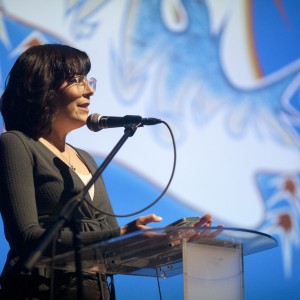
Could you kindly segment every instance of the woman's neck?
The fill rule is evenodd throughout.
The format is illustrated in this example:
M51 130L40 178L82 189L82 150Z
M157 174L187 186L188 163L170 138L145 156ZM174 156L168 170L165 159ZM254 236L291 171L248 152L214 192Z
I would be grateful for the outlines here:
M66 143L66 134L57 133L53 132L49 133L51 134L44 135L40 138L45 140L57 148L60 152L64 152L65 151Z

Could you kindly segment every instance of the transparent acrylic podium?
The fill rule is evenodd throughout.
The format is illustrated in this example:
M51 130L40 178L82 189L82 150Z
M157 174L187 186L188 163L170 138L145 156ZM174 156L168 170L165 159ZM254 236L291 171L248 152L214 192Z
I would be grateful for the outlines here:
M167 278L183 273L184 295L184 300L203 299L221 299L236 300L243 299L243 280L243 256L252 254L270 249L277 246L277 241L272 237L264 233L245 229L224 227L220 233L220 228L212 227L208 229L201 228L173 227L166 227L136 232L82 248L82 266L84 271L95 270L110 274L121 274ZM55 268L60 269L75 270L74 256L73 251L55 256ZM48 258L43 258L38 265L48 265L52 261Z

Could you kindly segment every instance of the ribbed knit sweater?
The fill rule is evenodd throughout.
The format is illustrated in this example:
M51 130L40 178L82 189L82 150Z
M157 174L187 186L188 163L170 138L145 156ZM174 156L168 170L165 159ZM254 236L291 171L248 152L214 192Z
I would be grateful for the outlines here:
M84 188L84 184L76 173L39 141L31 138L18 131L12 131L1 134L0 139L0 209L4 225L5 235L10 247L6 269L20 258L24 258L35 249L46 229L50 227L66 202L74 196L74 190L78 192ZM91 208L84 201L78 213L81 220L81 235L83 245L96 243L120 235L120 229L114 217L107 217ZM112 214L113 211L101 176L95 183L95 195L92 203L102 211ZM72 233L67 227L61 233L57 248L58 252L72 250ZM92 174L96 171L97 167L95 160L86 152L73 147L85 163ZM88 194L86 201L92 201Z

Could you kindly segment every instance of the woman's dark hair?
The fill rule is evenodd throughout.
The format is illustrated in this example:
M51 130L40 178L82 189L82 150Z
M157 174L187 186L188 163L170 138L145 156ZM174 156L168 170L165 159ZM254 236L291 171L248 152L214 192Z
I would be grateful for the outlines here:
M14 64L7 78L5 90L1 97L1 112L3 117L6 130L18 130L23 132L32 137L36 138L40 136L44 133L50 132L51 123L57 111L56 92L63 82L71 80L74 75L86 75L90 71L91 65L89 58L85 52L66 45L54 44L46 44L31 47L21 54Z

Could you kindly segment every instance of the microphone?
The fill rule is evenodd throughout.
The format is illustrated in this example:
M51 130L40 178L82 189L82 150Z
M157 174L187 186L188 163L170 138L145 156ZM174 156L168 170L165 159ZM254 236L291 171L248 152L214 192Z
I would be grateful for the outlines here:
M141 127L145 125L154 125L158 124L162 122L160 119L152 118L142 118L141 116L135 115L127 115L123 117L107 116L102 116L97 113L95 113L90 115L87 119L86 125L90 130L95 132L99 131L103 129L121 127L128 127L133 125L137 125L137 127Z

